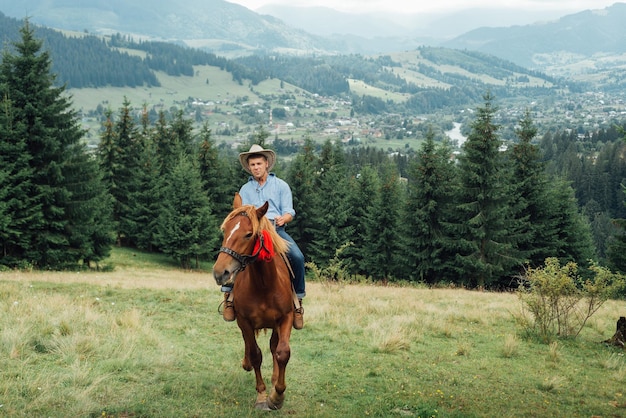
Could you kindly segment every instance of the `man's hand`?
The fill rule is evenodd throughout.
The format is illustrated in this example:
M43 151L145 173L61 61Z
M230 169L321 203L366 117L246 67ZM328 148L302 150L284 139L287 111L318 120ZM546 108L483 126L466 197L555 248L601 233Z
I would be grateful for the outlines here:
M292 216L289 214L283 214L285 215L277 216L274 219L274 221L276 226L280 226L281 227L285 225L291 221L292 220Z

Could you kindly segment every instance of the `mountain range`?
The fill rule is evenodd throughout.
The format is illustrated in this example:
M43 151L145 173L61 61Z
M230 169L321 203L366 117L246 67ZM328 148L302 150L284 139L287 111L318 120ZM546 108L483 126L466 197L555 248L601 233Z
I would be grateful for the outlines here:
M28 17L32 22L53 28L101 34L123 33L141 39L162 40L205 50L229 57L245 55L255 52L276 52L292 54L382 54L413 49L425 45L474 50L493 55L523 66L544 71L558 68L572 70L574 64L592 59L620 68L625 60L621 55L626 51L626 3L617 3L602 10L586 10L565 16L525 13L505 13L504 9L482 9L460 10L448 14L404 16L403 22L397 15L347 14L324 8L267 6L255 12L239 5L220 0L187 0L179 2L168 0L79 0L0 0L0 12L18 18ZM489 22L498 22L498 27L491 26ZM535 17L540 20L524 24ZM608 61L605 56L618 57Z

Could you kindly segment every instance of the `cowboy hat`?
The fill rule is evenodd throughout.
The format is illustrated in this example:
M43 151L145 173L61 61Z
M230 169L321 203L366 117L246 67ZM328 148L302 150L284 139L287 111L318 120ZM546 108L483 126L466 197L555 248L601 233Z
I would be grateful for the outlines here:
M269 149L265 149L257 144L253 144L248 152L243 152L239 154L239 160L244 170L251 174L252 174L249 168L247 160L252 155L264 155L268 162L268 172L272 169L275 163L276 159L276 155L274 151Z

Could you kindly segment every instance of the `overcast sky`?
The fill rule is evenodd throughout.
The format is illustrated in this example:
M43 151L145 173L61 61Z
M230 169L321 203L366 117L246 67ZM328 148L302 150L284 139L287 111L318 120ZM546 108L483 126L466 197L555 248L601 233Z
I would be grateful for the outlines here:
M342 11L363 12L379 11L404 13L423 12L436 12L460 10L475 7L502 8L572 12L576 12L588 9L601 9L621 1L617 0L433 0L429 1L409 0L226 0L232 3L236 3L253 10L267 4L284 4L292 6L323 6Z

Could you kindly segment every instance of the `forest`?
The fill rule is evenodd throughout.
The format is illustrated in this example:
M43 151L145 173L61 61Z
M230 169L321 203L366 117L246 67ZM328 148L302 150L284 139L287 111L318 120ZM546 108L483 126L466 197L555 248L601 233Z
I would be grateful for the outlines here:
M581 137L576 132L550 133L540 139L529 113L516 123L517 142L504 151L494 117L497 107L493 94L484 92L460 155L429 132L419 150L410 154L393 154L367 147L350 147L328 140L320 143L309 137L295 154L285 155L280 148L276 173L287 180L293 190L296 219L289 230L309 261L322 269L333 265L336 277L384 282L404 281L498 289L516 286L516 278L526 268L540 266L549 256L587 266L596 262L626 273L626 236L624 232L625 141L623 127ZM14 52L5 52L0 68L3 111L0 115L0 262L2 268L55 269L104 268L113 244L168 254L185 269L196 268L198 259L212 260L220 240L219 224L230 208L233 195L247 178L237 161L237 150L216 146L207 123L196 133L182 111L169 118L163 112L151 123L146 109L136 109L127 99L117 112L108 110L98 150L90 154L81 143L82 130L62 87L55 86L50 55L27 23L20 29L21 39L14 43ZM260 125L240 151L255 143L272 147L268 132Z
M206 51L166 42L135 40L129 35L116 34L102 38L88 33L66 34L49 28L33 26L36 35L44 41L44 48L50 52L55 85L70 88L101 87L147 87L160 85L155 72L161 72L173 76L188 77L194 75L194 66L203 65L215 66L230 73L235 83L256 85L264 80L278 78L313 94L352 97L348 79L360 79L372 86L411 95L406 102L385 101L366 95L354 101L362 104L354 109L362 114L381 114L388 112L407 114L431 113L438 110L478 105L483 93L488 89L499 99L522 97L538 98L553 95L564 89L571 92L583 91L584 84L571 81L566 82L482 53L421 46L416 52L430 61L432 65L421 64L415 70L425 76L454 87L449 89L417 84L393 73L389 70L400 65L389 56L373 58L359 55L315 56L304 57L269 54L260 54L234 59L227 59ZM0 14L0 35L7 40L16 40L23 22ZM480 79L479 74L502 80L519 81L533 76L545 80L545 85L532 85L525 83L488 84ZM450 74L442 71L435 65L457 65L473 75Z

